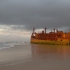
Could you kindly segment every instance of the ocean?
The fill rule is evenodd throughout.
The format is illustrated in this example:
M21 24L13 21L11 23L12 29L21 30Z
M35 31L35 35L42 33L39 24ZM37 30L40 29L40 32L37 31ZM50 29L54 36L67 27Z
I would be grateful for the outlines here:
M14 45L23 45L24 43L25 42L17 41L12 41L8 42L0 42L0 50L2 49L11 48L9 47L14 47Z
M70 46L60 45L44 45L32 44L21 42L1 42L0 45L0 70L70 70Z

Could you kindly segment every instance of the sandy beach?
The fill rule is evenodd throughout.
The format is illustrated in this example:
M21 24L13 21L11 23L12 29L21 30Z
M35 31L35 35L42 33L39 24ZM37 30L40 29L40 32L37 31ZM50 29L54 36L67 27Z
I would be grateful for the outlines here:
M7 69L9 65L9 68L11 66L23 63L29 61L30 61L31 57L31 54L30 47L26 47L25 45L15 45L15 47L8 48L0 50L0 70L4 70L5 66ZM5 68L5 70L6 70L6 69Z
M43 47L43 44L42 46L40 45L41 46L33 45L35 46L29 45L15 45L17 46L5 49L0 50L0 70L70 70L70 55L69 57L70 53L70 48L68 47L60 48L62 47L56 48L54 47L52 48L48 46L47 47Z

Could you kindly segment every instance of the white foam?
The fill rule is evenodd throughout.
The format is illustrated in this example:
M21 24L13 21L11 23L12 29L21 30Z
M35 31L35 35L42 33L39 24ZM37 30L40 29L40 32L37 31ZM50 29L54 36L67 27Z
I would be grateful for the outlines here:
M23 45L25 43L19 42L0 42L0 51L2 49L11 48L9 47L14 47L14 45Z
M9 47L14 47L14 45L12 44L8 44L4 43L1 45L0 43L0 50L2 49L11 48Z

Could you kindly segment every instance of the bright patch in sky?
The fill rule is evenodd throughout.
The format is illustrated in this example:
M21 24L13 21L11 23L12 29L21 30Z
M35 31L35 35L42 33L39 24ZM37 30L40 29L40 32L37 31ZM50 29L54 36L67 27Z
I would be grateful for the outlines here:
M7 41L5 40L9 41L13 40L12 41L18 40L23 41L28 41L30 37L31 33L29 31L23 30L18 30L20 29L16 30L18 29L13 29L9 28L12 26L1 25L0 28L0 41Z

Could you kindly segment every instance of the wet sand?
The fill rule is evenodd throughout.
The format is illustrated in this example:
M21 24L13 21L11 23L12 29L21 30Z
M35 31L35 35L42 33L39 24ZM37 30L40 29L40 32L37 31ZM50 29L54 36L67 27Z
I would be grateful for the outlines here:
M55 47L57 46L52 46L38 45L19 45L21 46L16 46L11 48L0 50L0 70L70 70L70 47L68 46L59 46Z

